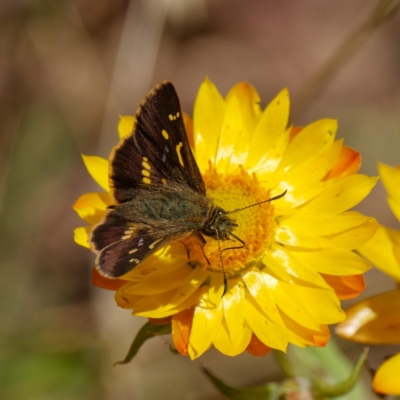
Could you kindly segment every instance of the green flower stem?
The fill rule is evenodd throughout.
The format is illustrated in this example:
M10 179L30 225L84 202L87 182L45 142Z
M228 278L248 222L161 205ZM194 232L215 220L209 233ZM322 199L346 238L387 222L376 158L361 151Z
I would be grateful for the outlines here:
M272 353L275 359L281 368L283 372L287 378L294 378L296 375L293 367L289 359L286 354L282 352L277 350L273 350Z
M325 348L317 348L311 347L302 349L292 346L288 354L288 357L292 365L296 366L295 371L297 376L307 376L314 382L315 398L319 399L337 397L343 400L366 400L375 399L372 394L372 390L363 386L362 382L358 380L364 362L366 357L366 351L363 352L355 366L350 363L335 343L332 338ZM320 383L328 381L339 382L330 386Z
M333 398L341 396L346 394L350 392L354 387L357 383L359 379L368 354L368 348L365 348L363 352L360 356L349 377L343 381L337 384L333 385L327 385L318 380L314 380L317 387L317 391L324 397Z

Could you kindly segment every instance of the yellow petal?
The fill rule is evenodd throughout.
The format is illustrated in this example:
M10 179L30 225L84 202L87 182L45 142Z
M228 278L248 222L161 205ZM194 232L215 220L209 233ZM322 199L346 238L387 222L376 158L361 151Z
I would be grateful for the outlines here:
M352 250L357 248L361 246L374 236L375 233L379 226L378 222L373 218L368 218L363 224L357 227L335 234L327 236L328 239L337 246L347 250Z
M326 345L330 337L330 333L329 328L325 325L321 325L318 330L313 330L299 324L293 320L288 316L285 313L281 312L281 316L286 326L287 326L290 343L292 343L300 347L313 346L321 347Z
M207 269L203 269L202 267L195 267L192 271L187 277L186 281L180 285L179 289L175 296L172 300L171 303L175 306L181 303L184 299L188 297L197 290L200 285L209 277L210 273Z
M83 195L77 200L73 206L74 210L78 213L79 217L87 222L92 225L99 223L105 212L107 208L111 203L110 195L107 193L88 193Z
M89 173L92 177L102 188L108 192L110 191L108 177L108 161L100 157L94 156L88 156L82 155L83 160L87 169Z
M271 295L271 283L268 279L268 276L264 273L259 271L258 269L254 268L255 269L250 269L243 274L242 278L246 285L248 291L254 299L260 309L274 324L278 325L284 330L284 325L281 319L279 312L272 296Z
M74 230L74 241L78 244L84 247L89 248L90 248L90 246L88 240L89 234L91 227L89 226L87 227L79 227Z
M311 233L318 236L326 236L342 232L359 226L372 219L357 212L349 211L338 215L316 214L301 214L292 216L278 223L280 227L292 229L297 232L302 233L309 234Z
M224 137L233 137L232 133L231 135L234 118L227 119L229 107L234 111L234 107L230 107L230 103L233 102L233 98L237 99L239 105L240 117L240 124L238 123L236 129L240 129L236 142L233 147L229 165L225 172L229 172L237 168L238 165L245 165L247 160L250 141L257 124L261 116L261 110L259 104L260 98L257 92L252 86L245 82L236 85L231 89L226 98L227 108L225 119L227 125L224 124L221 134L221 145ZM230 139L232 143L234 141Z
M342 148L343 139L335 142L320 153L316 153L316 156L310 158L298 166L292 167L280 184L280 188L291 190L321 181L333 167L339 158Z
M400 222L400 201L391 197L388 197L387 199L389 206L391 209L393 213Z
M377 178L376 178L358 174L349 176L341 180L334 182L325 189L320 195L300 208L303 212L307 211L308 213L315 214L319 213L334 214L342 213L357 204L368 195L377 182Z
M281 281L280 283L271 288L271 294L274 300L278 307L292 319L302 326L312 329L318 329L320 324L310 312L310 307L297 295L293 297L291 295L291 290L296 287L296 284L289 284L283 285ZM289 292L285 291L289 288Z
M229 333L230 339L234 348L238 348L243 343L245 331L244 328L244 312L243 303L245 296L245 290L242 282L233 280L229 280L229 289L223 298L224 317L226 322L226 326Z
M194 308L198 303L201 296L206 292L206 288L204 287L200 287L199 289L189 296L185 298L185 300L174 307L169 309L164 309L166 310L162 313L163 317L161 318L166 318L166 317L175 315L177 313L182 312L182 311L190 308ZM135 315L134 311L133 314Z
M382 182L387 191L390 196L399 201L400 201L400 169L392 167L388 165L382 163L378 163L378 167L380 176L381 176Z
M240 107L244 134L248 141L250 139L257 125L262 113L259 103L260 103L260 97L256 90L253 86L246 82L242 82L233 86L226 97L226 102L229 103L231 97L234 96L238 98Z
M383 183L388 193L388 202L390 207L397 218L400 222L400 168L394 168L388 165L381 163L378 164L379 173L381 177Z
M124 138L124 137L129 135L133 132L135 121L135 117L131 116L120 116L120 118L118 126L118 132L120 139Z
M234 156L234 164L244 164L247 154L247 149L246 147L239 149L237 145L242 134L243 130L243 125L239 100L235 95L232 95L226 103L226 109L223 121L221 127L221 132L217 154L217 169L222 173L228 173L231 160Z
M223 289L222 274L218 273L211 273L211 283L207 290L200 298L198 304L195 308L192 329L189 341L189 354L191 359L195 359L204 353L210 346L219 329L223 316L222 295Z
M128 308L132 308L132 315L142 316L148 318L154 318L159 319L168 317L194 306L198 303L199 299L203 292L202 287L200 289L187 297L185 297L183 301L176 306L172 306L170 303L171 295L175 295L177 292L176 290L152 296L135 296L125 297L125 299L132 299L131 303ZM135 305L140 304L140 309L138 312ZM150 303L147 310L144 303Z
M394 248L396 247L392 237L399 235L399 232L392 229L381 226L379 227L372 239L371 239L365 244L357 249L359 253L378 268L396 280L400 282L400 259L397 259Z
M278 289L273 292L273 294L279 308L299 324L311 329L318 329L319 325L326 324L332 324L344 320L345 314L341 308L339 300L333 290L328 290L310 287L297 284L289 284L282 281ZM293 302L298 304L305 308L315 323L312 325L301 324L301 318L299 314L291 311L285 301L287 296L290 296ZM279 298L275 297L276 294L280 294ZM300 318L293 318L296 316Z
M150 273L129 289L130 293L138 295L151 295L168 291L181 286L187 281L192 272L192 268L186 262L176 263L172 269L161 268L152 273Z
M381 393L395 395L400 395L400 381L399 377L400 365L400 354L397 354L386 361L380 366L375 375L373 381L373 387L376 392Z
M337 129L337 120L325 119L314 122L307 126L300 131L288 145L279 168L286 169L286 168L290 169L305 162L316 155L330 147L334 141Z
M168 315L173 315L167 311L172 309L181 310L179 306L193 295L208 276L209 272L197 266L189 275L186 275L186 281L179 287L172 290L150 296L145 296L133 304L133 308L135 315L145 316L151 318L162 318Z
M299 209L302 213L302 208L298 207L304 204L315 198L323 192L329 184L327 182L321 181L322 182L313 183L308 186L304 186L299 188L291 189L288 190L284 197L274 201L273 205L278 210L277 215L286 215L299 214ZM275 196L281 194L285 190L280 183L271 192L271 196Z
M130 283L128 283L119 288L115 293L114 298L118 306L125 309L131 309L133 304L137 301L144 297L142 296L126 295L124 292L126 286L130 285Z
M299 280L307 283L312 286L331 290L330 286L325 281L318 272L317 272L305 263L301 262L299 259L295 258L296 253L286 248L277 246L277 248L272 249L264 254L262 262L267 266L267 270L272 271L272 276L277 276L286 282L291 283L297 283Z
M235 347L231 341L233 337L231 332L230 332L225 320L223 320L219 327L217 334L214 338L213 343L216 349L220 351L221 353L231 357L236 356L244 352L246 348L250 342L252 333L250 329L244 326L243 326L242 330L244 334L241 334L241 340Z
M213 83L207 77L200 87L194 106L194 132L196 159L199 167L202 172L208 168L208 160L215 161L217 153L220 136L221 127L225 112L225 102Z
M252 168L256 166L263 157L267 159L276 160L280 160L287 143L289 136L289 132L287 132L287 126L289 115L289 111L290 103L288 90L284 89L271 101L264 111L252 136L249 151L247 162L247 167ZM276 169L278 162L271 162L270 168ZM286 136L286 142L282 142L282 138Z
M127 273L123 275L123 279L132 283L135 284L141 281L150 275L161 272L168 272L175 269L180 267L183 263L187 262L187 259L184 260L180 258L177 259L168 257L163 257L168 250L169 249L164 248L159 250L153 255L146 258L137 266ZM129 286L124 290L129 293L134 291L134 289L131 290Z
M351 275L363 273L371 268L368 262L353 252L339 248L335 248L331 249L326 249L318 251L292 251L292 255L316 271L322 273L330 275Z
M325 238L311 235L312 234L305 234L300 232L296 232L296 230L285 227L278 227L275 232L275 241L281 244L294 247L312 249L317 250L329 248L336 247L331 241Z
M250 328L255 334L266 346L278 349L282 351L286 351L288 340L288 334L286 328L274 322L258 308L258 304L247 290L246 292L246 300L244 301L245 313L245 318L246 322Z
M363 343L378 344L400 344L400 323L399 319L400 301L400 290L397 290L379 295L360 302L346 310L346 321L339 324L336 328L336 332L341 336L347 339Z

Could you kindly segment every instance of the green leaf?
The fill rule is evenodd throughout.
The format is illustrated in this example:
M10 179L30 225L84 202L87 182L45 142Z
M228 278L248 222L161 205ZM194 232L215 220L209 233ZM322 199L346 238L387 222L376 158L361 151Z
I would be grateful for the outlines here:
M230 386L225 383L218 378L213 375L209 370L203 368L203 371L219 391L229 398L233 400L278 400L281 394L281 390L279 385L274 383L267 384L260 386L245 388L239 388Z
M171 324L161 325L154 325L149 322L147 322L139 331L136 336L124 360L116 362L114 366L118 364L125 364L130 362L136 355L141 347L147 340L152 338L156 336L159 336L167 334L171 334Z

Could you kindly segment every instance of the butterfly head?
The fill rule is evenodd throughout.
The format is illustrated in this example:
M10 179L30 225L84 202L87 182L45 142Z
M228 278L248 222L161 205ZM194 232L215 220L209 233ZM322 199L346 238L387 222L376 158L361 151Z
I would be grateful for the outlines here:
M211 212L206 222L203 227L201 232L206 236L212 237L218 240L228 240L232 236L232 232L234 228L238 226L232 219L228 217L226 211L219 207L215 207Z

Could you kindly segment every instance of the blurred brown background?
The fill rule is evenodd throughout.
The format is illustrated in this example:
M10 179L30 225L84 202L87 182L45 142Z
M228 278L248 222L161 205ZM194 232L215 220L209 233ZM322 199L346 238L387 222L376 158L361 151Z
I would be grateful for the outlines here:
M167 79L175 84L185 111L191 114L197 90L204 77L208 75L224 96L233 84L245 80L255 86L261 95L263 107L285 86L289 87L294 111L292 122L301 125L323 117L338 118L340 138L363 154L363 173L376 175L376 160L400 165L400 16L396 13L379 27L367 33L364 45L348 57L324 85L315 87L315 78L341 46L363 24L379 0L339 0L332 2L316 0L189 0L0 0L0 235L0 301L1 311L0 340L0 398L9 400L116 399L122 400L177 399L197 400L222 398L200 372L200 365L210 367L216 374L235 385L251 385L280 377L272 358L253 358L246 355L231 359L212 351L194 362L170 353L165 338L156 338L146 344L133 362L126 366L111 366L124 356L136 331L145 321L115 307L112 293L90 286L90 271L94 258L91 253L73 242L73 228L83 225L70 206L84 192L98 189L85 170L80 154L107 156L117 139L118 115L134 114L141 99L154 84ZM377 218L384 224L399 228L386 203L383 189L380 183L358 209ZM363 297L394 287L394 282L376 271L367 273L368 291ZM373 350L372 367L376 367L386 354L393 353L394 349ZM356 358L361 347L341 341L348 354ZM306 91L315 90L318 96L309 98Z

